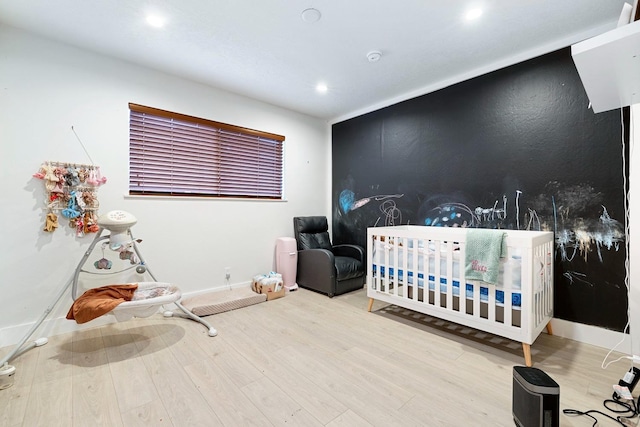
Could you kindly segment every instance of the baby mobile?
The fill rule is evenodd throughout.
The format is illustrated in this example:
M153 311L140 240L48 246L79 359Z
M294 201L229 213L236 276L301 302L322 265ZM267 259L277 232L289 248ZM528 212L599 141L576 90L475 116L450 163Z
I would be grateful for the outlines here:
M88 233L94 233L100 231L97 222L97 213L99 206L97 195L98 188L108 180L101 175L99 166L81 164L53 161L46 161L41 164L39 171L32 176L44 181L46 199L45 203L47 211L43 231L54 232L59 226L59 214L68 219L70 227L76 230L76 237L81 237ZM78 137L79 142L84 146Z

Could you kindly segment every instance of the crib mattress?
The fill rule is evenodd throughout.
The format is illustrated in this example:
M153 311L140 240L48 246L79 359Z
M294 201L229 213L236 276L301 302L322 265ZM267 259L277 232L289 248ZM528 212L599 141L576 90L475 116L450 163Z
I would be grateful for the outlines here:
M513 309L519 310L521 307L521 292L511 292L511 304ZM505 291L500 289L495 289L495 295L496 305L503 306L505 297ZM480 289L480 301L488 304L489 296L489 288L484 286L478 285ZM380 272L381 276L391 280L395 278L395 268L388 268L388 278L385 274L387 269L383 266L380 266ZM469 300L473 299L475 284L467 283L465 287L465 298ZM452 290L453 296L460 297L460 282L456 280L452 280ZM447 293L447 279L442 277L439 279L440 285L440 293ZM436 279L434 275L428 275L428 286L430 291L434 291ZM409 271L407 275L407 282L410 286L414 284L414 278L415 272ZM418 288L424 288L424 274L419 272L418 275ZM402 269L398 269L398 280L403 280L404 272ZM373 264L373 269L374 277L377 273L378 268L377 264Z

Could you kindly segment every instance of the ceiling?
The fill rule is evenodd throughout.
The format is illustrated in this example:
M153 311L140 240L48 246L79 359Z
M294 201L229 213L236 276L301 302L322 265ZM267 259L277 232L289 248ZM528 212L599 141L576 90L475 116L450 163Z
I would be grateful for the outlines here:
M407 99L555 50L615 28L625 0L350 0L121 0L2 0L0 4L0 23L23 29L59 41L243 95L334 123ZM145 22L149 12L164 17L166 21L162 28L154 28ZM320 11L320 19L314 23L303 20L302 12L310 7ZM482 16L468 22L464 17L470 8L481 8ZM369 62L367 53L378 50L382 55L377 62ZM326 83L327 91L323 95L315 90L318 83Z

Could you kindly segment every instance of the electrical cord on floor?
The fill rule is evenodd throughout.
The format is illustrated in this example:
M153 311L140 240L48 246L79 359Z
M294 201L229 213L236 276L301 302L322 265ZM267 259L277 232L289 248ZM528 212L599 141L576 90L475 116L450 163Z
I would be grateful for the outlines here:
M604 400L603 404L605 408L612 412L619 414L629 414L626 416L623 418L632 418L638 415L638 412L636 404L634 400L629 400L630 403L621 400L614 395L612 399L608 399ZM620 406L625 409L614 409L607 405L614 404Z
M608 410L619 415L614 417L598 410L593 410L581 411L574 409L564 409L563 414L570 416L587 416L594 420L592 427L595 427L598 423L598 419L590 414L599 414L612 420L625 427L632 426L629 420L637 416L638 416L638 408L634 400L630 400L629 403L621 400L614 395L611 399L607 399L603 401L603 406ZM612 404L618 405L625 409L614 409L609 406Z
M598 419L590 414L593 413L600 414L616 422L625 427L627 427L627 425L621 422L618 416L615 418L607 414L597 410L589 410L585 412L573 409L564 409L563 412L566 415L587 416L595 420L591 427L595 427L598 423Z

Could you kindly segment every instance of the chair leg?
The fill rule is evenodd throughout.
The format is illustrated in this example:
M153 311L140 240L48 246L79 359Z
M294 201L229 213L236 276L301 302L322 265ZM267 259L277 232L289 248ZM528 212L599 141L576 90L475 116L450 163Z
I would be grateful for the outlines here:
M373 298L369 298L368 308L367 311L370 312L371 312L373 306L374 300Z

